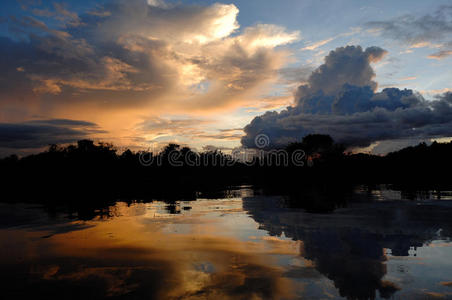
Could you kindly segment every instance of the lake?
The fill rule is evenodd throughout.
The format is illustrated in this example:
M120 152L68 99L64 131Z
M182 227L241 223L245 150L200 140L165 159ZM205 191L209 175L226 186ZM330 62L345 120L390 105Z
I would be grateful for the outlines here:
M111 205L94 210L89 213L35 204L0 204L1 279L3 299L35 298L50 299L385 299L437 299L452 298L452 194L448 192L402 192L385 187L372 188L358 187L327 209L313 209L313 205L300 205L300 203L321 203L314 192L300 198L284 196L244 186L209 195L199 194L195 201L176 200L143 202L118 200Z

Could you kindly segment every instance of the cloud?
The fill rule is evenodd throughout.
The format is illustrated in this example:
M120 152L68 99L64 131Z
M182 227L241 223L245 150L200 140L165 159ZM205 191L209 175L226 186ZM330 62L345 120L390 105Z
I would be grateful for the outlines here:
M441 285L449 287L452 287L452 281L447 281L449 282L440 282Z
M307 50L311 50L311 51L316 49L330 42L336 38L329 38L324 40L323 40L313 43L309 44L309 45L302 48L301 50L305 51Z
M378 155L382 155L402 149L407 147L416 146L423 142L427 144L431 144L430 140L428 139L416 138L410 138L406 139L390 140L378 142L370 146L371 149L369 149L372 154Z
M177 135L186 136L193 136L197 135L204 134L203 127L207 124L213 123L212 121L203 119L183 118L176 118L172 119L170 118L152 117L154 118L149 118L142 122L137 125L137 129L144 134L151 140L153 140L164 137L173 137Z
M451 55L452 55L452 50L441 50L443 51L439 51L428 56L428 58L440 60L445 58Z
M229 151L227 152L234 150L234 148L226 147L220 147L212 145L206 145L202 147L202 151L207 152L224 151L224 152Z
M198 137L203 138L219 140L234 140L232 141L239 140L243 135L243 128L232 128L230 129L222 129L218 130L218 132L210 134L202 134L198 135Z
M352 27L351 26L350 31L339 34L333 37L322 40L308 44L304 47L299 50L303 51L307 51L308 50L313 51L319 48L320 47L325 45L336 39L344 37L348 37L356 34L362 31L363 30L359 27Z
M236 141L240 140L243 134L241 133L216 133L214 134L201 134L196 137L207 139L222 140L227 140Z
M79 15L71 12L63 5L55 3L54 10L46 14L64 23L58 28L53 28L35 16L11 17L8 22L11 31L25 42L15 42L8 38L1 38L0 44L9 60L0 62L1 67L15 70L19 67L25 71L15 75L18 81L8 80L9 86L16 86L20 81L26 83L25 89L35 95L46 98L56 106L60 104L59 99L64 98L66 105L89 101L102 103L106 99L119 105L130 107L145 103L164 103L166 108L205 109L229 106L261 85L278 76L277 71L285 61L287 53L273 50L275 47L291 43L299 38L299 32L286 32L283 27L267 24L260 24L244 29L238 34L239 25L236 18L239 11L235 5L218 3L208 6L171 4L161 1L129 0L114 0L97 9L95 14L89 12ZM128 92L129 99L125 100L123 92ZM14 49L23 49L16 54Z
M382 59L387 52L379 47L370 47L363 51L361 47L347 46L332 51L325 58L325 62L321 66L311 73L307 85L303 85L298 88L297 97L300 100L320 92L330 95L335 93L346 83L359 86L369 86L373 89L376 89L377 85L372 79L376 76L370 65L371 62L376 62Z
M278 71L281 78L281 83L291 84L303 82L307 81L314 68L312 66L308 65L302 65L298 67L288 67L282 68Z
M366 25L369 29L374 30L378 33L384 36L406 44L411 48L421 48L425 47L432 48L442 48L439 52L429 55L428 58L439 59L452 55L452 40L450 40L452 32L452 5L441 5L435 12L421 16L407 15L401 16L390 20L382 21L375 21L367 22Z
M408 81L415 80L418 78L415 76L410 76L408 77L400 78L401 81Z
M370 47L364 50L359 46L346 46L332 51L325 59L325 63L313 71L306 84L300 86L296 95L296 105L280 112L267 112L263 115L255 118L244 129L246 134L241 141L245 147L254 147L254 138L259 134L266 134L270 139L273 147L283 146L292 141L299 140L305 135L315 133L331 135L336 141L351 147L366 147L377 141L404 139L420 139L436 137L452 136L452 92L437 96L435 101L427 101L419 94L407 89L401 90L397 88L385 88L380 92L376 92L377 83L373 81L375 74L370 64L377 61L383 57L386 51L377 47Z
M68 10L67 9L64 4L55 2L53 5L55 9L55 18L60 21L62 22L63 26L68 26L75 27L79 26L83 24L77 14Z
M245 107L245 111L251 113L260 112L264 112L270 110L278 110L285 109L288 105L292 105L293 103L293 96L289 95L285 95L283 96L268 96L261 98L258 102L253 105L247 106Z
M160 0L147 0L148 5L158 7L167 8L168 6L164 1Z
M41 148L53 144L74 142L78 140L86 138L91 135L105 133L105 131L101 130L98 125L91 122L77 120L63 119L50 119L46 120L35 120L19 123L0 123L0 148L22 149L37 148Z
M143 134L148 139L140 142L143 144L152 144L152 146L165 146L166 143L171 142L181 143L185 145L188 141L197 141L210 142L214 140L218 142L239 141L243 134L243 128L217 129L211 128L215 121L210 119L208 119L173 117L164 118L158 117L152 117L142 122L137 125L137 130ZM226 149L223 144L222 148Z
M444 89L440 89L424 90L420 91L421 94L432 94L430 95L442 94L450 92L452 92L452 88L442 88Z
M147 139L147 133L141 129L131 133L141 121L157 116L198 115L210 116L254 104L270 85L277 82L281 75L278 71L289 60L290 52L284 46L300 38L299 31L289 31L280 26L269 24L258 24L241 29L237 19L239 9L233 4L194 5L158 0L112 0L95 6L84 12L72 13L70 5L57 4L44 7L32 2L27 4L23 13L7 18L8 37L0 37L0 122L19 122L37 115L44 118L88 119L108 130L115 144L124 144L124 139L133 140L132 134ZM174 128L171 134L183 133L184 127ZM114 120L122 119L120 124Z

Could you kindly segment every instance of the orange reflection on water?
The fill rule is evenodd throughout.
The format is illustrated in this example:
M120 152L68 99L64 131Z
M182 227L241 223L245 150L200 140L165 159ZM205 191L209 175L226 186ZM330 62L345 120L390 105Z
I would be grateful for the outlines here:
M12 230L2 233L2 239L17 238L17 245L26 246L28 250L20 254L29 271L44 288L48 284L68 287L81 286L86 289L89 282L100 296L114 297L124 295L133 295L158 299L203 299L207 298L232 299L289 299L295 296L295 283L283 276L284 270L278 263L276 255L298 256L300 247L300 242L269 237L253 237L241 239L234 237L233 232L226 232L221 218L233 212L238 213L238 202L211 203L219 208L212 214L211 208L205 209L211 204L205 201L202 209L194 209L183 216L160 213L159 208L151 204L135 204L130 207L123 203L117 204L112 211L117 216L106 220L97 220L85 222L71 222L72 225L84 225L84 229L56 234L44 239L47 233L42 231ZM228 223L230 231L242 231L244 226L258 226L246 218L239 219ZM179 227L185 230L179 233Z

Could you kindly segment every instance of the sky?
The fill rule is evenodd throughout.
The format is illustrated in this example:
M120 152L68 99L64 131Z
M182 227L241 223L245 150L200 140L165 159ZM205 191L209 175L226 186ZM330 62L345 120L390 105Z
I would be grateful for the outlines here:
M153 0L57 1L35 0L5 0L0 2L0 155L34 153L53 143L69 143L85 138L111 142L121 148L156 149L172 141L199 150L213 146L227 151L237 147L253 147L256 136L266 134L275 148L299 139L310 133L324 133L354 149L382 153L423 141L452 137L452 28L452 1L358 1L344 0L322 1L288 1L247 0L230 2Z

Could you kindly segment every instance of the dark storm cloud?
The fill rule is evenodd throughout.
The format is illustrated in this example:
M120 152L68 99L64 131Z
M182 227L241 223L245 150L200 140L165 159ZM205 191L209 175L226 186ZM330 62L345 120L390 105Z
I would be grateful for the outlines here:
M361 47L351 47L339 48L331 52L325 58L325 62L310 74L307 85L303 85L298 88L297 96L299 100L305 97L321 92L327 95L332 95L346 83L359 86L369 86L374 89L377 84L372 80L375 74L369 63L379 61L387 52L379 47L370 47L363 51Z
M37 120L20 123L0 123L0 148L26 149L35 148L40 148L51 144L62 143L70 143L87 137L95 133L104 133L104 131L100 130L96 124L89 122L76 120L62 119L51 119L47 120Z
M442 48L437 52L432 54L428 58L442 59L452 54L452 42L451 38L452 32L452 5L441 5L434 13L421 16L406 15L394 19L382 21L373 21L366 23L366 26L379 32L384 36L398 41L406 43L411 47L415 48L420 47L427 47Z
M255 147L254 139L259 134L267 134L273 147L283 146L292 141L299 140L305 135L314 133L331 135L336 141L352 147L357 146L368 146L374 142L388 140L394 140L404 138L427 138L452 136L452 105L451 92L437 97L436 101L427 101L420 95L410 90L401 90L397 88L387 88L379 92L375 92L376 83L372 79L375 75L369 63L379 60L384 55L385 51L377 47L370 47L363 51L362 47L348 46L331 51L325 59L325 63L312 73L307 84L300 86L296 95L296 105L280 112L269 112L255 118L244 129L246 134L242 139L242 144L247 147Z

